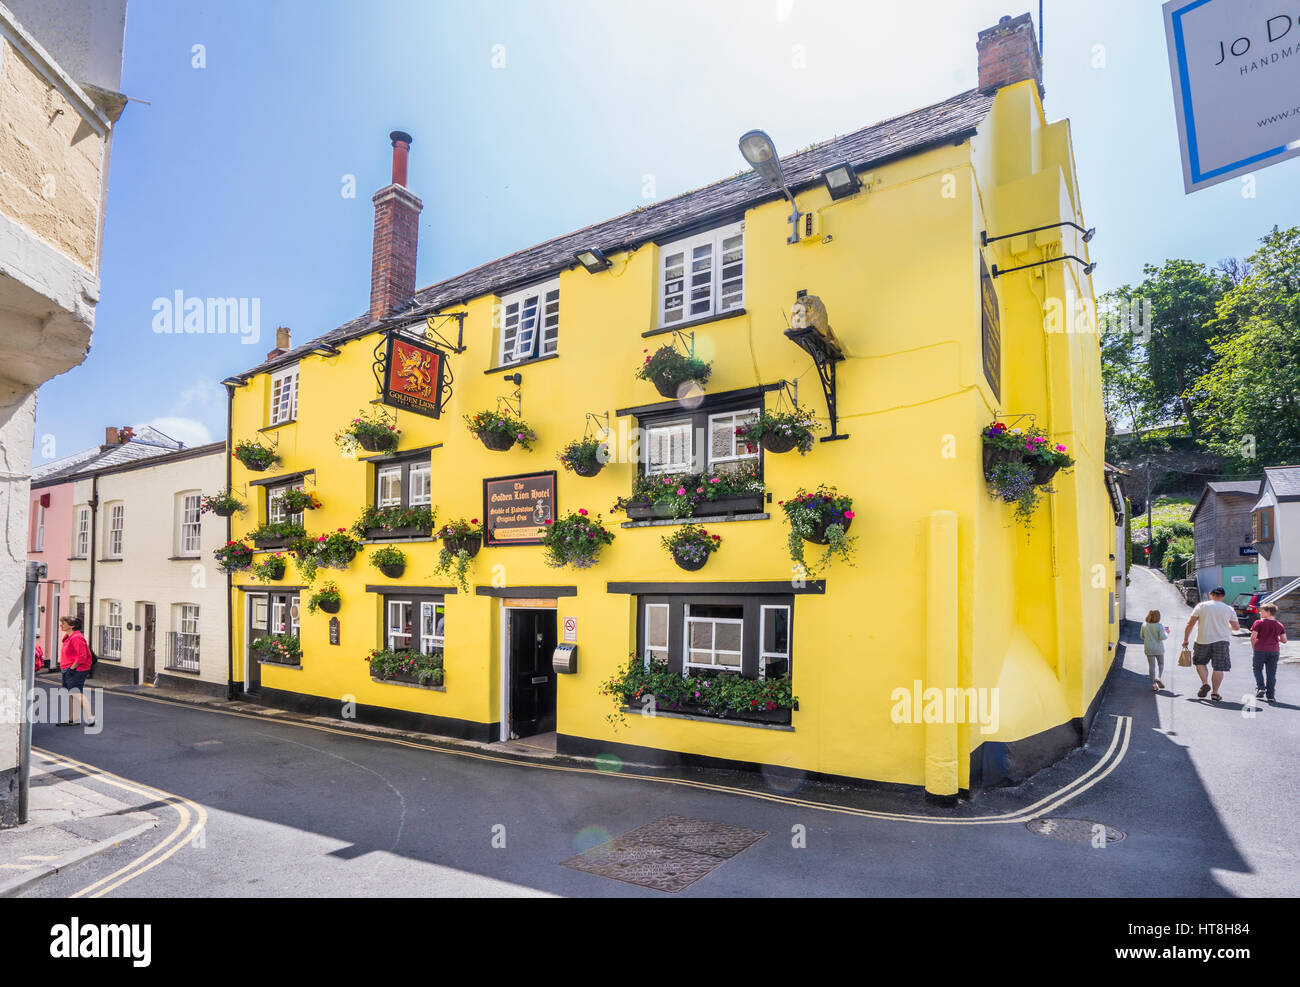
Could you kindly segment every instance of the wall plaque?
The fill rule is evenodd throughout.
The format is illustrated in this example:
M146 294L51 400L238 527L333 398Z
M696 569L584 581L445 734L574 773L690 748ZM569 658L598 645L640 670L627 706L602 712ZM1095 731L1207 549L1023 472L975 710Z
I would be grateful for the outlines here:
M1000 322L997 296L993 281L986 263L981 256L982 335L982 353L984 373L996 400L1000 402L1000 376L1001 354Z
M340 642L340 623L338 617L331 617L329 621L328 631L329 635L329 644L337 646Z
M555 499L556 471L522 475L484 480L484 500L485 540L487 545L539 544L545 532L546 522L555 518Z

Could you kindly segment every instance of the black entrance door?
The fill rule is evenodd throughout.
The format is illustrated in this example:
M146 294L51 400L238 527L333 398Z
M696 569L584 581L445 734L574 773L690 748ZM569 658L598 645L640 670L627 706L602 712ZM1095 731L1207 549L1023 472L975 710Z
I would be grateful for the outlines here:
M249 645L253 641L270 633L269 597L265 596L246 594L249 626L246 640ZM260 691L260 665L257 654L248 647L247 652L247 690L252 693Z
M556 727L556 678L551 664L556 643L556 611L544 609L510 609L510 661L512 680L511 705L511 729L515 736L522 737L554 731Z

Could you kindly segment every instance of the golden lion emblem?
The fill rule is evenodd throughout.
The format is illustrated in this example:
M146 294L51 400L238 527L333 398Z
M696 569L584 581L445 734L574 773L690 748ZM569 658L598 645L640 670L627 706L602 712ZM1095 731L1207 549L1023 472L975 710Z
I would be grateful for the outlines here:
M398 348L394 353L398 366L394 371L395 376L404 382L406 392L422 397L427 398L432 397L433 383L431 367L432 356L415 349L406 349Z

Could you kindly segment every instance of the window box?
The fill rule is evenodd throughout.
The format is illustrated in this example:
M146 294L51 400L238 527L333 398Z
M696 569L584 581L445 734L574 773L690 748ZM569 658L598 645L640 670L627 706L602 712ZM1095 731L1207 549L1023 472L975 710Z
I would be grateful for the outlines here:
M786 726L792 725L792 711L799 708L797 701L792 709L784 708L773 710L759 710L747 711L727 710L720 714L701 704L686 702L655 704L656 713L678 713L683 715L715 720L756 723ZM629 706L624 708L625 713L644 713L640 707Z
M388 682L405 684L437 691L445 691L445 673L440 669L435 680L425 675L423 682L420 676L412 672L395 671L386 675L378 676L372 675L372 680L378 682Z
M282 659L273 655L271 652L255 651L253 653L258 661L263 664L274 664L288 667L301 668L301 659L295 660Z
M269 550L287 548L291 546L301 535L296 536L288 536L261 538L253 539L254 547L260 550Z
M432 526L424 527L407 526L390 528L381 526L368 526L363 529L363 537L369 540L377 540L407 538L432 537Z
M701 501L692 516L696 517L727 516L736 514L757 513L762 512L765 494L749 494L751 495L721 497L712 501ZM672 512L653 505L629 506L625 510L628 518L634 520L654 520L672 516Z

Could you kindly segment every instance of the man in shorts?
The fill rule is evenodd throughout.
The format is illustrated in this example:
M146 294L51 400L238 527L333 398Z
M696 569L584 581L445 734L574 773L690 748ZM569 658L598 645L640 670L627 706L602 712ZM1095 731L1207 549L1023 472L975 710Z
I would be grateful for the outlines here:
M1185 629L1183 648L1187 648L1194 627L1197 631L1193 662L1202 684L1197 694L1200 699L1208 694L1215 703L1221 699L1219 689L1224 673L1231 669L1230 652L1231 631L1241 629L1234 609L1223 602L1227 592L1220 587L1211 590L1209 600L1199 603L1193 610ZM1207 674L1207 664L1213 668L1212 679Z

